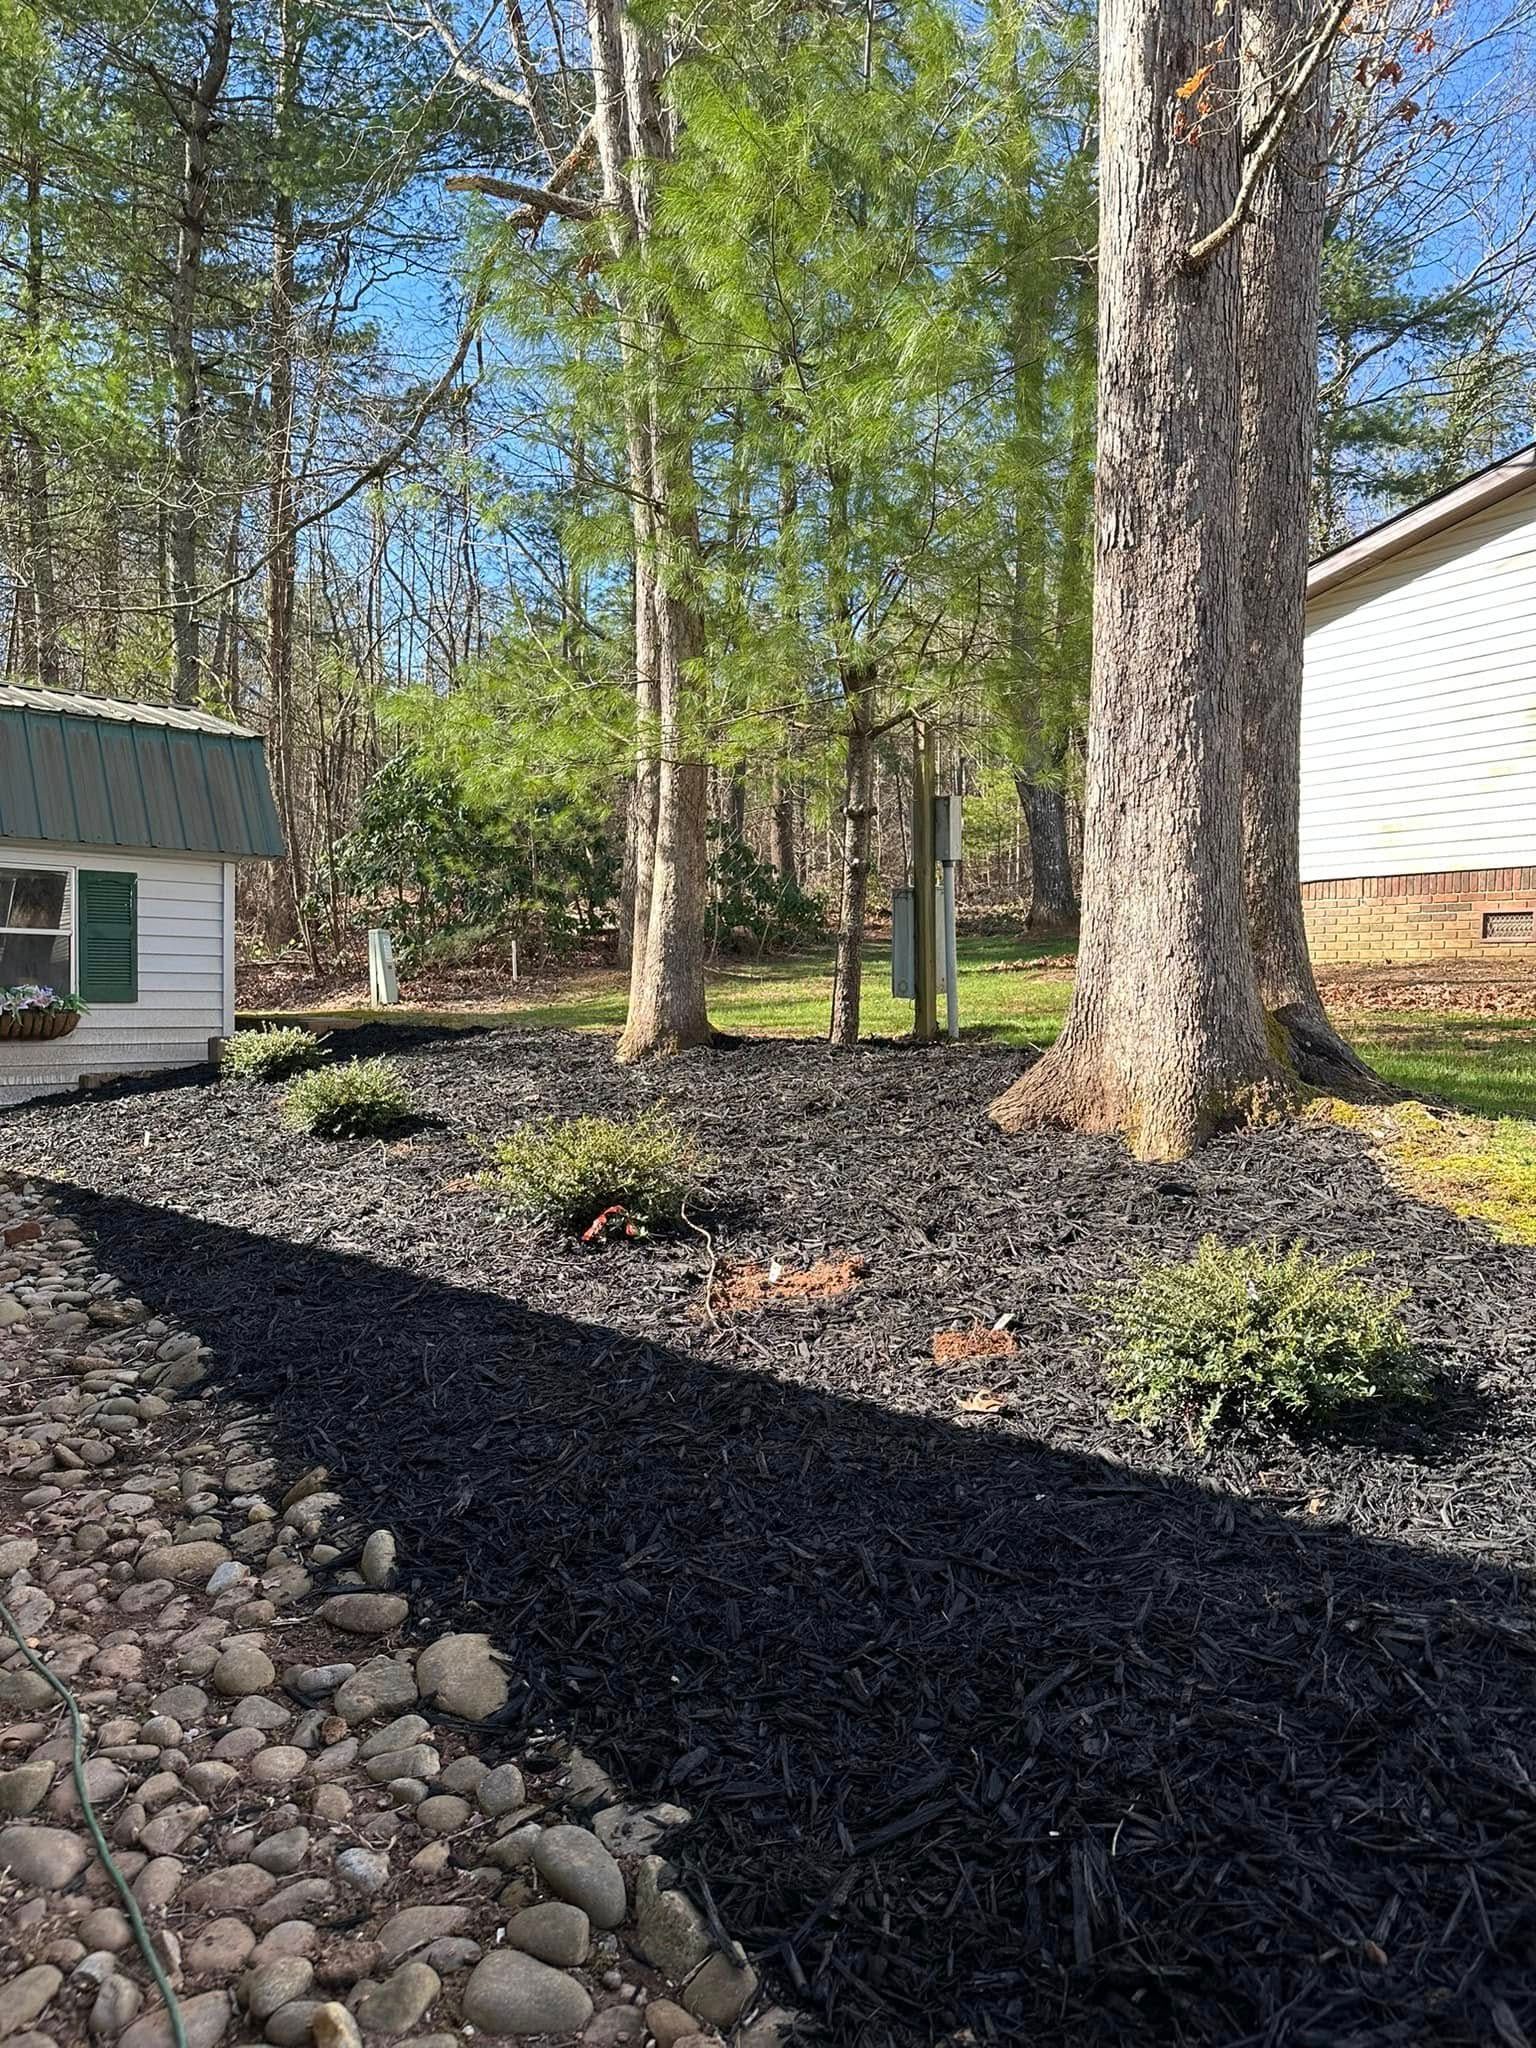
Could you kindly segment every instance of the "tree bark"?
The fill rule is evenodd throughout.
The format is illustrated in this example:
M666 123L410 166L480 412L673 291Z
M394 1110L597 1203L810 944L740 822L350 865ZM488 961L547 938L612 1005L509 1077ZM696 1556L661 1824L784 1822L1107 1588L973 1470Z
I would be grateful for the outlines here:
M629 1013L616 1056L623 1062L671 1054L712 1040L705 999L705 896L707 873L708 764L690 748L684 726L687 665L697 657L696 621L690 607L664 592L657 595L660 766L656 781L656 827L648 923L633 967Z
M796 863L794 801L792 792L783 777L775 773L771 805L771 854L773 867L781 880L791 884L799 881Z
M233 0L216 0L201 70L187 89L178 116L183 136L183 161L177 196L178 232L168 305L167 348L173 388L173 427L168 545L174 670L173 698L180 706L195 703L200 680L200 627L196 606L203 465L203 391L197 343L198 301L211 192L213 136L229 65L233 35Z
M747 791L744 763L736 763L730 770L726 788L726 824L731 836L740 841L746 841Z
M33 616L31 642L37 680L43 687L57 689L62 683L62 658L57 601L51 491L47 451L39 434L29 424L23 432L29 575ZM22 316L36 345L41 331L44 275L41 166L35 154L29 154L24 161L26 249L22 289Z
M708 773L686 716L703 633L687 580L700 552L689 501L691 448L666 419L657 386L669 337L662 313L621 303L618 309L622 352L632 379L650 394L632 396L626 425L636 560L636 664L641 743L636 852L635 923L628 1017L616 1054L622 1062L660 1055L712 1040L705 999ZM660 54L654 39L612 0L586 0L594 94L593 117L609 230L617 254L651 233L656 165L672 153L672 137L659 100ZM654 672L655 758L647 759L647 670ZM654 787L654 830L647 832L645 810ZM647 888L646 845L652 848Z
M842 678L846 709L845 776L841 857L841 890L829 1032L830 1043L846 1046L857 1044L860 1026L862 963L867 910L874 757L871 705L876 678L872 665L847 665Z
M241 716L238 655L240 591L238 587L227 589L221 601L210 667L210 678L219 702L229 717L237 721ZM231 516L224 552L220 580L225 585L233 584L238 572L244 507L237 497Z
M1263 1006L1286 1031L1296 1070L1317 1085L1357 1087L1375 1078L1332 1029L1316 985L1303 917L1299 853L1300 734L1312 457L1317 414L1320 271L1326 196L1327 66L1323 66L1305 96L1241 232L1242 307L1239 484L1243 550L1243 828L1244 882L1255 967ZM1312 22L1305 0L1248 0L1243 16L1245 123L1250 129L1264 117L1307 41Z
M1239 189L1240 140L1231 122L1204 122L1177 94L1227 28L1208 0L1107 0L1100 14L1100 76L1106 119L1101 157L1099 367L1095 641L1087 771L1082 938L1073 1000L1059 1042L992 1107L1005 1130L1043 1122L1123 1135L1138 1157L1180 1158L1213 1130L1248 1117L1284 1092L1284 1074L1269 1049L1248 937L1241 879L1241 634L1236 477L1238 286L1236 248L1223 248L1196 274L1183 263L1189 242L1230 213Z
M292 904L293 924L303 938L313 967L318 968L317 946L307 905L309 891L295 782L296 750L293 679L293 633L297 578L296 495L293 468L297 310L297 241L294 200L288 185L287 145L290 113L296 94L303 45L294 30L292 0L277 0L272 121L274 184L268 319L270 413L267 451L268 547L266 590L268 733L274 788L288 847L284 867Z
M1065 797L1060 789L1016 774L1015 783L1028 832L1030 867L1030 907L1027 920L1029 930L1048 933L1069 930L1077 924L1078 907L1070 857Z
M112 672L120 641L122 601L122 536L116 520L109 515L99 522L96 550L98 596L95 657L104 673L105 685L110 692L113 680Z
M660 713L660 692L654 586L648 555L636 560L634 625L636 668L637 752L627 825L626 880L627 928L621 932L622 960L631 969L631 1005L637 998L648 939L659 818L660 766L657 735Z
M5 674L35 680L37 672L36 641L36 615L31 586L24 574L13 576L7 635ZM29 525L26 514L24 471L9 440L0 437L0 500L7 516L7 544L16 562L25 563L30 548Z

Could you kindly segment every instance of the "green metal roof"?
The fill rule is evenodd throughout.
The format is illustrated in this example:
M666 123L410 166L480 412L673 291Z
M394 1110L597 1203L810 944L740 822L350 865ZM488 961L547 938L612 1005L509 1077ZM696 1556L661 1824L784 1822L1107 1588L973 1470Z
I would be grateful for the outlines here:
M65 692L0 685L0 840L272 858L283 854L284 843L259 735L202 713Z

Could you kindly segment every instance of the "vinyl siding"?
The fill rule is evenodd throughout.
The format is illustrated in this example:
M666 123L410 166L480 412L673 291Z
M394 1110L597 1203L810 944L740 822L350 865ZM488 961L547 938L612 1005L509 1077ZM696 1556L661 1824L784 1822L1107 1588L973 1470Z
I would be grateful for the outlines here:
M0 843L0 864L127 871L138 876L138 1000L131 1004L96 1004L68 1038L46 1042L0 1041L0 1105L76 1086L82 1076L133 1073L198 1064L206 1060L209 1040L232 1028L232 927L226 936L226 864L208 859L113 853L98 847Z
M1301 751L1301 870L1303 881L1529 866L1536 862L1536 490L1527 490L1320 595L1309 604Z

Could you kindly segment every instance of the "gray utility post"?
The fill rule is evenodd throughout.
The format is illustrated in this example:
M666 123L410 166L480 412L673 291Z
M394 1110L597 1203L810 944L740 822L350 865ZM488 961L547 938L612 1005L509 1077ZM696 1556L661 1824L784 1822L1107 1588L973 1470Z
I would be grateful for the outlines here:
M914 978L915 999L914 1038L919 1043L931 1042L937 1035L936 1007L937 961L934 882L934 796L935 764L932 732L925 720L914 720L914 766L912 811Z
M955 869L961 857L961 798L957 795L934 795L932 745L926 727L915 721L912 887L895 890L892 901L891 994L915 1001L913 1040L930 1043L937 1035L936 998L938 987L945 989L947 1038L959 1037L957 935ZM943 882L935 887L934 872L936 860L942 867Z
M946 999L946 1033L951 1042L959 1038L956 868L961 856L961 798L957 795L937 795L933 801L933 828L936 853L942 872L943 977Z

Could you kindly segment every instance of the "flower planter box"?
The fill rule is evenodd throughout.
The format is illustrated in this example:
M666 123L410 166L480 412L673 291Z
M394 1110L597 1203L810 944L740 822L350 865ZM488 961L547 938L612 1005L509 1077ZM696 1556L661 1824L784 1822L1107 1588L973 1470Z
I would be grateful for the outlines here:
M74 1031L80 1020L80 1012L55 1012L37 1011L10 1016L0 1016L0 1040L51 1040L66 1036Z

